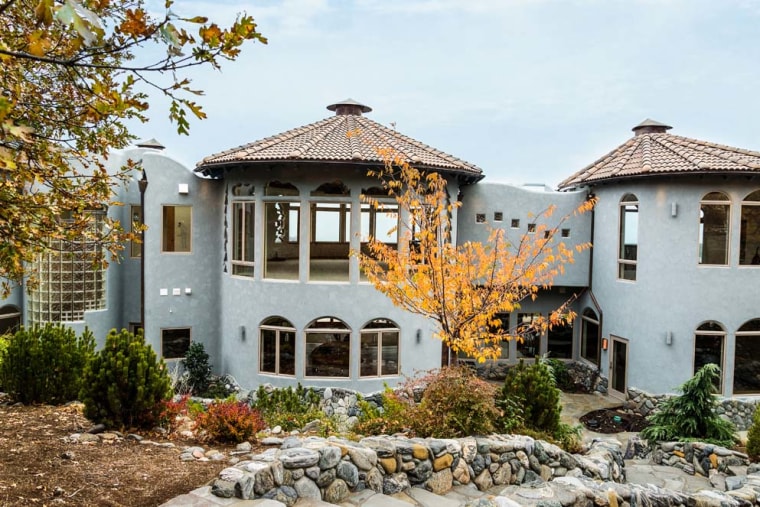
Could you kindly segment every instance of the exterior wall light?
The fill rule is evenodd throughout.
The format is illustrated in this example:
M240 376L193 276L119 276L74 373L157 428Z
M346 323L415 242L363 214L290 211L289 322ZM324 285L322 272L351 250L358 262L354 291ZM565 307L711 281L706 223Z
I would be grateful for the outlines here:
M606 338L602 338L602 350L608 350L608 339Z
M673 333L670 331L669 331L665 333L665 344L669 346L672 345L673 339Z

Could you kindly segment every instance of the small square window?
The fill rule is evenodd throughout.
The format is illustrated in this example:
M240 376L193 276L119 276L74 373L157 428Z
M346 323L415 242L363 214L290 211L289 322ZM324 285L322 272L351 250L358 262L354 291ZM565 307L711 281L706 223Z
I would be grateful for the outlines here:
M520 220L518 219L511 219L511 228L519 228L520 226Z
M549 230L545 230L544 233L544 237L545 239L549 239L551 236L551 231Z
M529 223L527 227L527 232L530 233L535 233L536 231L536 224L534 223Z
M486 217L485 213L477 213L476 216L476 222L479 223L485 223L486 221Z
M180 359L185 357L190 345L190 328L175 328L173 329L162 329L161 334L162 338L161 349L162 355L164 359Z
M495 222L499 222L503 221L503 213L498 211L496 212L494 212L494 220Z
M562 228L564 229L561 229L561 237L564 238L569 238L570 236L570 229L566 228Z

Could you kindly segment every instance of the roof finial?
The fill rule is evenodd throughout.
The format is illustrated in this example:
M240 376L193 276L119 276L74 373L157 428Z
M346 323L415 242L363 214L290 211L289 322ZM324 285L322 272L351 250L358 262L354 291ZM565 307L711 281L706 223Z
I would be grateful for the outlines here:
M336 112L336 115L353 115L360 116L364 113L372 112L372 108L349 98L342 101L327 106L328 110Z
M667 130L672 129L672 127L668 125L661 123L651 119L647 119L642 122L636 126L632 128L636 136L649 133L666 133Z

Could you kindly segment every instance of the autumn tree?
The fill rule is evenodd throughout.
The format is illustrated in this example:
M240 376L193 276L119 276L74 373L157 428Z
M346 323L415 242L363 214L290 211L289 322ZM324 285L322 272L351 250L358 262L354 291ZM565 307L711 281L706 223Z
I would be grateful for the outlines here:
M105 166L110 150L126 147L133 138L126 125L131 120L147 121L148 92L152 91L169 97L169 116L181 134L188 134L190 115L202 120L206 115L194 98L203 92L192 88L186 72L192 67L200 66L218 69L223 61L236 59L245 41L265 42L252 17L242 14L226 29L202 16L179 16L174 10L182 8L171 0L149 10L144 0L0 0L0 183L0 276L6 294L12 282L24 278L26 266L40 250L70 239L99 241L116 251L121 243L118 223L93 228L87 213L110 204L113 186L131 170L132 163L118 175L108 174Z
M436 337L454 352L461 352L481 362L501 356L500 342L510 339L522 339L528 332L543 331L551 326L571 321L574 316L568 301L545 318L537 319L528 327L507 328L498 316L518 309L524 300L537 298L540 290L550 288L555 277L562 273L566 264L573 262L574 252L586 249L591 245L581 243L572 248L555 238L562 224L569 216L561 217L551 226L547 225L554 211L554 206L534 215L536 230L531 234L524 234L512 242L503 229L492 228L486 243L469 242L457 245L450 238L452 216L459 203L451 200L447 192L447 180L438 172L420 172L389 150L381 150L386 161L384 168L369 173L380 178L384 188L399 206L400 219L398 248L371 237L365 252L355 252L361 268L375 288L390 298L395 305L433 320L438 326ZM375 197L363 196L364 200L380 210L384 203ZM591 209L595 201L587 200L574 213L582 213Z

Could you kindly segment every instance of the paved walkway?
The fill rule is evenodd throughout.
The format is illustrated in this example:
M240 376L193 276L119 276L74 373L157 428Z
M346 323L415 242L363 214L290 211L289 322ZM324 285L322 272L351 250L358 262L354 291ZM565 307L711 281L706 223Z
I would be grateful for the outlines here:
M412 488L407 492L389 496L366 490L351 495L341 506L348 507L460 507L470 500L489 494L498 494L499 487L490 492L480 492L471 484L466 486L457 486L444 496L439 496L421 488ZM670 490L687 493L711 488L709 479L698 476L691 476L675 468L654 465L644 460L627 460L626 465L626 475L628 483L643 484L650 484ZM242 507L282 507L281 503L271 500L242 500L234 498L226 499L213 496L208 485L175 498L160 507L214 507L219 506ZM562 393L562 421L571 424L579 424L579 418L590 411L621 406L623 402L613 397L596 394L570 394ZM614 436L620 440L624 451L631 433L603 434L590 431L584 428L582 434L583 441L587 442L596 438L608 438ZM336 507L320 500L301 499L296 503L296 507Z

